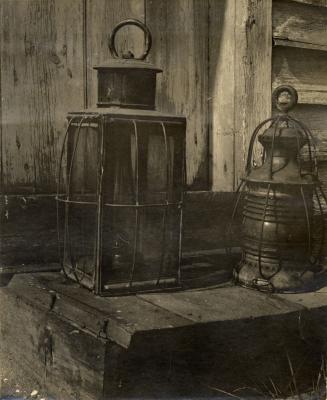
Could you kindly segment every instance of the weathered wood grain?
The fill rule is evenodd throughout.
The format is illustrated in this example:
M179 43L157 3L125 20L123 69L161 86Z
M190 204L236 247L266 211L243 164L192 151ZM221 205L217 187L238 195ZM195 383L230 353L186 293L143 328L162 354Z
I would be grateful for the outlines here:
M86 54L84 54L86 65L86 88L87 92L86 99L87 106L94 106L97 99L97 72L92 68L111 58L108 46L108 38L116 24L127 18L135 18L144 22L144 0L86 0L86 17L85 24L86 34L85 38L86 42L84 49ZM136 56L140 54L143 48L144 36L142 31L136 27L125 27L117 35L117 49L120 54L126 51L131 50Z
M271 90L271 1L246 1L248 0L219 2L212 0L210 4L210 67L209 72L212 104L211 139L212 169L212 190L223 191L235 190L239 181L239 177L243 174L249 139L255 126L264 119L270 116L271 108L270 96Z
M285 357L285 349L289 353L295 368L306 366L302 371L303 380L310 383L313 375L321 365L321 359L314 358L320 349L320 342L313 346L307 345L307 334L308 310L296 301L235 287L173 293L151 294L109 299L99 299L76 285L66 284L67 292L72 291L71 296L66 296L61 289L57 292L50 287L58 274L47 274L47 279L43 279L43 273L32 276L16 276L10 288L0 290L2 320L1 331L1 342L14 353L15 364L29 373L34 373L36 381L48 388L49 393L60 399L97 399L138 397L142 398L167 397L202 397L206 394L215 395L209 388L216 387L231 391L237 387L249 385L249 377L267 383L270 376L281 387L288 389L289 375L289 366ZM138 320L143 329L134 331L133 339L127 349L88 331L88 327L97 324L96 313L105 315L109 309L122 315L121 325L126 326ZM188 320L188 325L160 325L152 314L148 320L149 308L133 308L135 302L147 304L157 311L159 321L162 313L171 314L173 319ZM71 305L81 311L86 309L91 313L85 327L81 327L80 312L68 321L66 313ZM55 309L56 301L68 303L68 308L62 308L63 314L58 314ZM314 312L326 309L313 300L308 308ZM243 372L235 377L235 362ZM134 314L123 314L132 307ZM318 333L312 330L313 338ZM115 305L111 300L119 300ZM108 327L112 320L108 319Z
M6 203L1 210L0 222L0 266L4 268L4 272L8 266L20 268L28 265L32 266L43 265L59 262L58 245L58 238L56 228L57 219L56 210L56 204L54 196L8 196L0 200Z
M41 0L3 0L1 4L1 64L3 169L6 191L27 192L55 192L58 155L65 127L65 117L67 110L81 107L83 99L82 66L80 62L82 55L82 0L67 1Z
M244 175L244 170L248 149L249 141L252 135L253 131L260 122L271 116L271 60L272 48L271 43L272 29L271 25L272 17L272 6L271 1L247 1L244 7L244 17L238 8L236 16L236 27L240 27L236 40L237 47L235 65L238 69L236 75L236 87L241 93L236 97L235 118L238 132L235 142L235 175L236 187L240 183L240 177Z
M292 1L278 0L273 2L273 38L286 39L293 41L316 45L327 46L327 8L319 7L313 7L307 4L298 4Z
M327 0L290 0L291 2L304 4L308 4L312 6L321 7L327 7Z
M233 190L234 186L235 172L235 134L236 134L234 117L235 95L236 89L234 80L235 56L235 21L236 5L235 1L220 1L210 0L209 25L209 78L210 142L210 172L213 190L222 191Z
M315 140L315 144L317 148L317 156L319 161L327 161L327 106L323 105L298 104L295 108L291 113L294 117L306 124L306 125L311 131L313 135Z
M208 189L208 55L208 0L146 0L146 21L153 35L153 49L151 53L151 60L164 70L162 76L158 77L157 106L160 110L186 115L187 120L186 150L187 168L187 183L193 190Z
M310 5L315 6L327 7L327 0L290 0L293 2L301 3Z
M6 309L1 311L1 342L6 344L12 348L13 356L20 368L25 368L26 373L33 375L36 383L48 389L49 393L63 400L78 399L88 399L101 398L103 389L103 379L105 348L105 341L88 335L59 319L54 314L50 314L50 303L46 303L47 298L45 290L35 289L25 287L25 296L20 295L19 287L12 287L1 290L1 302L6 304ZM51 338L51 347L47 347L46 336L47 332Z
M62 303L59 299L53 310L58 313L61 317L65 317L71 320L75 320L75 322L88 328L90 332L97 333L101 331L107 337L125 348L129 347L133 335L138 332L186 326L190 324L190 320L182 318L157 307L133 296L129 296L106 298L99 298L85 289L82 290L77 284L73 282L67 283L63 278L55 274L43 274L41 275L33 275L35 280L39 285L44 286L58 293L58 297L62 296ZM101 321L100 315L101 313L103 322L107 321L107 324L91 326L90 321ZM15 277L16 282L22 282L23 276Z
M327 46L323 45L307 43L285 39L278 39L274 38L273 41L273 45L275 46L279 46L294 47L312 50L327 51Z
M221 321L241 318L256 318L264 316L297 311L301 309L301 306L294 305L290 302L284 303L258 292L252 291L235 286L233 287L220 288L213 290L203 290L192 292L187 291L179 293L146 294L137 296L155 305L165 309L184 318L188 318L195 322L204 322ZM228 309L225 305L228 304Z
M301 49L297 48L283 47L274 48L272 60L272 86L274 88L282 84L289 84L295 87L299 94L299 103L312 104L327 104L327 52Z

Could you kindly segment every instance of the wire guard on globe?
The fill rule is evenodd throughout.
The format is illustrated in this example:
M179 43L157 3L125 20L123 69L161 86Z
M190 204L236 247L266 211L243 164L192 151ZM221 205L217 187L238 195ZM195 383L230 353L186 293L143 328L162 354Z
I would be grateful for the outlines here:
M229 231L231 235L240 203L242 203L242 236L241 240L242 258L234 271L235 280L240 285L261 290L285 292L306 290L313 285L321 269L320 261L324 242L324 210L326 206L326 199L318 175L315 141L310 131L303 123L289 115L288 111L296 105L298 97L296 90L290 86L283 85L275 89L272 100L280 114L261 122L254 131L250 141L245 174L237 191L235 204ZM262 149L261 154L258 158L258 148L261 143Z

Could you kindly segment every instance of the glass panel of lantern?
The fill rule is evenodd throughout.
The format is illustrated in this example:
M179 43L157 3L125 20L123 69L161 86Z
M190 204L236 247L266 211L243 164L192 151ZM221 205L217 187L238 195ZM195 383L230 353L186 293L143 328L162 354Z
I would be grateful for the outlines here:
M98 196L97 187L98 166L99 162L98 157L100 139L98 123L89 121L86 117L78 119L70 119L67 134L67 157L66 170L64 174L66 189L66 193L58 198L65 202L65 208L64 213L59 213L64 219L60 221L60 237L64 239L63 248L63 265L68 276L71 276L78 281L91 285L93 278L96 261Z
M68 276L102 295L161 289L179 286L180 274L182 204L184 184L185 142L185 118L154 112L155 77L158 70L146 62L132 59L114 60L104 66L98 67L99 85L99 108L76 113L70 113L66 139L67 144L66 193L58 196L59 203L65 203L65 216L59 225L59 232L63 240L63 267ZM141 27L146 33L147 54L151 43L149 31L140 21L128 20L117 25L112 36L120 27L131 23ZM104 97L103 86L111 84L110 96ZM118 82L120 86L118 91L114 86ZM149 93L142 98L142 93Z
M107 157L105 162L103 180L104 205L103 212L103 229L102 234L103 248L102 257L104 282L115 280L124 282L128 281L147 282L151 285L176 279L176 267L179 263L179 218L180 210L179 205L182 200L183 142L183 135L179 135L180 126L162 122L113 120L109 125L108 129L111 133L105 137L105 148L114 149L111 157Z

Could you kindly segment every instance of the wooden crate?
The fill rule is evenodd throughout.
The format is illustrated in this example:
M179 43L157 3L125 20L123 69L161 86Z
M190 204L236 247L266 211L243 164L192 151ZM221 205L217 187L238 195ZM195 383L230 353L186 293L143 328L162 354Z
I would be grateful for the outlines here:
M271 388L271 380L285 393L291 391L293 382L289 366L288 356L297 375L299 390L303 389L317 378L321 364L321 353L323 346L311 315L317 315L321 318L321 307L326 308L325 303L306 295L294 298L266 294L229 285L201 288L171 293L146 294L108 298L99 298L72 282L67 282L60 273L16 275L9 286L0 290L1 314L1 343L6 351L12 353L18 369L29 375L51 395L60 400L73 399L93 400L117 398L183 398L216 397L220 390L232 391L240 387L250 387L261 391L265 386ZM318 314L310 310L320 310Z

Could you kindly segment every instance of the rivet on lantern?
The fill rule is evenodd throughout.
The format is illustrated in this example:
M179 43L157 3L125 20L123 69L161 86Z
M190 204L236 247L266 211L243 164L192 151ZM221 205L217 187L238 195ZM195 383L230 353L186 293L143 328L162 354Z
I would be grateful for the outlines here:
M58 230L63 270L68 277L93 290L98 295L110 295L134 293L140 291L154 291L180 287L180 267L183 193L185 177L185 134L186 122L184 117L166 114L155 111L156 74L162 71L145 60L151 48L151 33L141 21L130 19L120 23L115 27L109 40L109 46L113 59L95 68L98 73L98 95L97 108L69 113L67 129L61 154L58 182ZM145 46L141 57L135 57L130 51L119 57L115 44L115 36L118 30L127 25L136 25L145 32Z
M292 86L282 85L273 91L273 102L278 110L279 114L262 122L254 131L250 141L245 174L238 189L230 230L232 232L236 213L240 203L243 203L242 214L242 236L241 240L242 258L234 272L235 279L238 284L255 289L280 292L309 290L317 284L317 277L321 271L320 259L324 238L324 215L323 210L326 206L326 198L318 178L315 142L311 132L303 123L287 114L297 104L298 96L296 91ZM262 145L261 157L258 157L258 147Z

